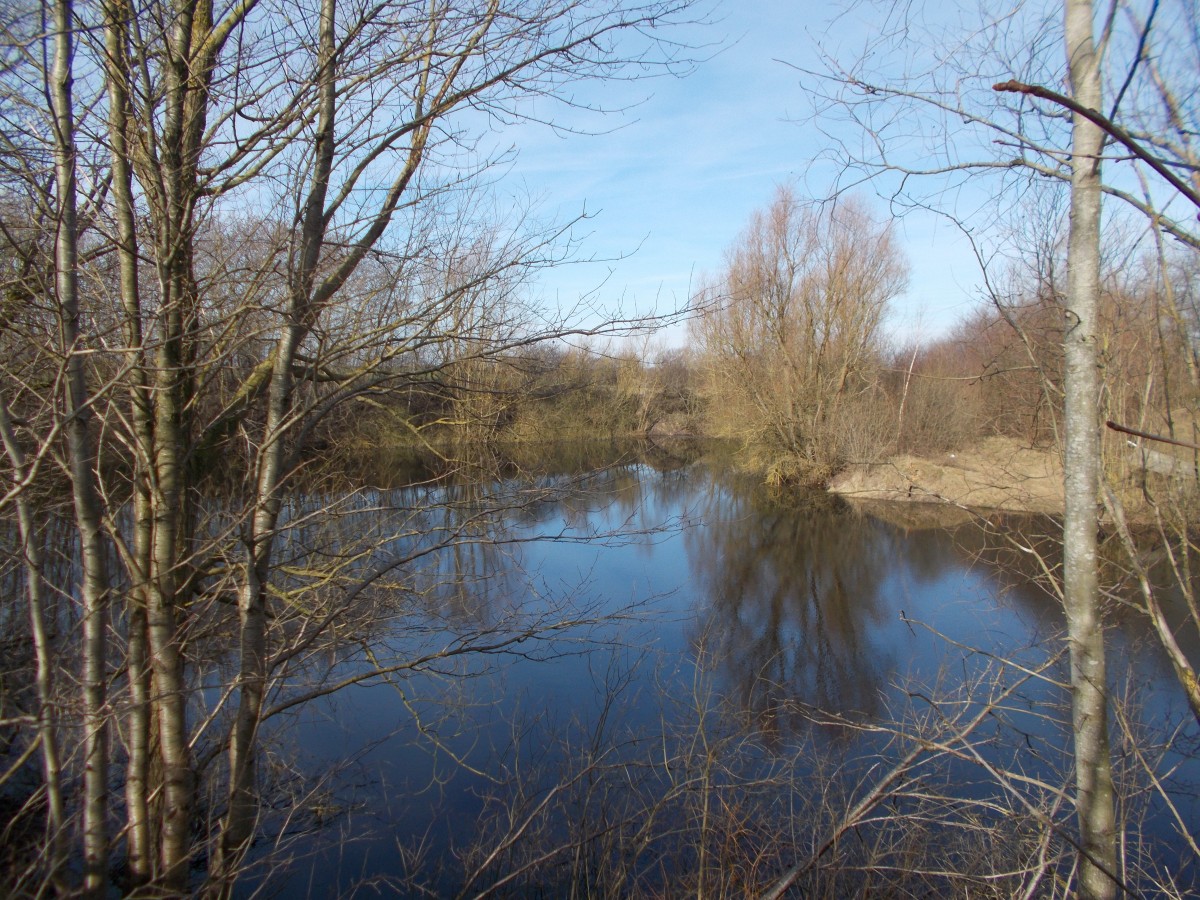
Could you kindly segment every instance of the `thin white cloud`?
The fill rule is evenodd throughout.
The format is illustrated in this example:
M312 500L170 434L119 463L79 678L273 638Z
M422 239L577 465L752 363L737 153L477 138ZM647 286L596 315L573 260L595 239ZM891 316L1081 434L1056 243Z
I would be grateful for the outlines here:
M606 133L571 134L532 124L498 132L498 146L516 146L520 151L503 183L507 189L537 197L545 214L563 220L587 211L593 218L581 229L589 235L582 253L605 260L546 273L539 287L544 295L569 301L602 285L599 296L647 305L655 301L684 301L698 274L719 268L723 253L755 209L767 204L776 185L791 179L814 190L826 190L835 173L827 164L811 167L824 149L819 129L803 122L806 106L797 71L777 61L783 59L802 65L812 60L815 32L827 46L858 46L870 36L863 21L840 20L834 32L822 33L807 4L781 1L724 6L724 25L701 40L739 39L686 78L579 87L579 101L631 107L623 113L603 119L543 104L533 114L553 119L565 129ZM943 330L971 300L976 277L971 257L956 235L917 218L905 224L904 239L914 274L897 319L914 318L919 307L925 330Z

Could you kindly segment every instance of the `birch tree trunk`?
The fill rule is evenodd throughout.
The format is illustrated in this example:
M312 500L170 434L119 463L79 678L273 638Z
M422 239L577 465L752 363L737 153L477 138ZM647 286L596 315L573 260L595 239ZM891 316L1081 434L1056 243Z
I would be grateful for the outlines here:
M1105 137L1101 129L1079 113L1073 115L1070 235L1068 247L1068 284L1064 341L1065 427L1064 601L1068 626L1076 765L1077 809L1082 850L1079 868L1079 893L1084 898L1115 898L1117 886L1113 788L1107 720L1107 697L1104 637L1099 605L1097 543L1100 452L1099 385L1096 339L1098 328L1101 204L1100 157ZM1065 0L1065 34L1070 84L1075 101L1091 109L1101 109L1100 56L1093 40L1093 0Z

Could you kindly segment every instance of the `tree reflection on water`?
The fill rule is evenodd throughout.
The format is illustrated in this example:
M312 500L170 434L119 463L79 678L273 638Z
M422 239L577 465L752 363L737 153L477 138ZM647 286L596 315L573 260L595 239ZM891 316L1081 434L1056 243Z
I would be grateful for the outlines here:
M895 546L889 529L876 521L856 514L847 505L824 494L806 494L782 504L761 488L732 492L711 481L704 499L704 527L688 530L684 540L705 599L694 642L728 671L739 701L765 725L798 699L812 706L870 715L879 712L880 682L895 666L895 649L880 641L879 626L892 611L886 607L882 587L895 563Z
M400 880L413 877L412 861L395 857L396 846L425 848L417 882L437 891L455 886L454 866L489 840L475 822L501 823L492 839L503 842L522 802L537 811L538 855L594 832L642 842L629 863L635 879L659 864L637 854L679 853L675 864L690 866L691 834L647 842L636 836L658 815L666 834L676 834L672 816L691 815L698 800L687 786L696 748L722 744L734 753L721 763L722 797L733 805L762 803L780 816L789 803L814 802L802 789L816 762L787 754L817 752L831 740L840 775L854 778L855 754L880 752L854 743L859 724L898 723L930 694L958 698L998 670L987 653L1037 664L1058 650L1062 615L1034 576L1057 565L1042 522L968 521L942 528L885 520L823 493L777 494L692 451L605 456L593 449L493 470L487 479L461 478L408 487L385 483L361 494L362 509L342 516L347 540L397 531L387 509L419 517L422 534L459 535L376 593L381 619L357 646L399 660L465 636L530 633L512 652L395 672L390 683L370 681L300 724L295 740L311 758L331 760L356 741L372 745L358 759L360 778L389 785L387 798L362 799L356 821L375 820L376 837L362 832L313 869L313 885L337 885L346 866ZM1062 765L1062 732L1050 710L1063 699L1052 685L1014 693L1003 717L979 731L998 753L1002 726L1046 773ZM1133 622L1115 639L1133 669L1169 684L1170 673L1132 646ZM515 845L493 861L490 879L526 859ZM601 868L625 852L617 843L590 850ZM538 806L567 777L574 779L558 805ZM340 673L367 665L366 655L340 655ZM777 780L783 758L791 759L787 782ZM402 541L379 552L413 553ZM551 616L579 627L547 628Z

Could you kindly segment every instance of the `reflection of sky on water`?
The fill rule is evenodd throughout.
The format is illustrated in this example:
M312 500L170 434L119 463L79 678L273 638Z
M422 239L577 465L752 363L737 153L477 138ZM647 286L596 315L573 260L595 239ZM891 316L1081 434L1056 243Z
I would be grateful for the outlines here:
M820 494L781 501L747 480L697 467L667 471L631 464L600 474L582 486L513 512L485 533L508 544L473 546L439 557L429 576L448 603L445 618L417 643L428 645L467 623L504 621L509 611L585 617L631 611L617 620L566 629L551 643L520 645L517 655L464 660L440 676L407 676L389 684L357 687L310 707L283 724L280 759L297 753L301 769L316 771L351 757L333 798L357 811L341 821L358 839L323 853L282 886L289 896L319 896L364 874L403 872L398 846L426 842L432 858L471 838L490 774L518 766L550 779L564 749L558 741L584 742L603 712L606 693L616 697L604 720L607 740L655 730L693 684L700 651L719 691L733 701L739 721L779 743L805 724L797 710L808 705L854 716L880 716L904 706L904 687L924 690L980 672L988 662L949 645L946 639L1031 661L1044 657L1062 623L1054 602L1021 578L998 579L991 560L1003 552L1003 538L973 526L905 531ZM1155 652L1132 652L1140 632L1126 624L1114 633L1114 671L1151 687L1150 694L1180 710L1164 663ZM1018 704L1006 715L1049 760L1066 749ZM395 655L411 651L410 614L384 642ZM1027 710L1056 697L1052 691L1031 689L1021 698ZM484 773L465 773L453 755ZM429 734L419 736L414 712Z

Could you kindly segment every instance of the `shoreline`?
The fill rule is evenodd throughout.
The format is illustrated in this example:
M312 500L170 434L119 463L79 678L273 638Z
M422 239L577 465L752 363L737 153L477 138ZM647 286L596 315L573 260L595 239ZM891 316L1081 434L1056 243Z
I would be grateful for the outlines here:
M1061 515L1063 511L1063 472L1058 453L1031 448L1011 438L991 437L973 447L928 457L901 455L881 462L851 464L835 476L828 485L829 491L849 499L929 504L979 510L993 510L1006 512Z

